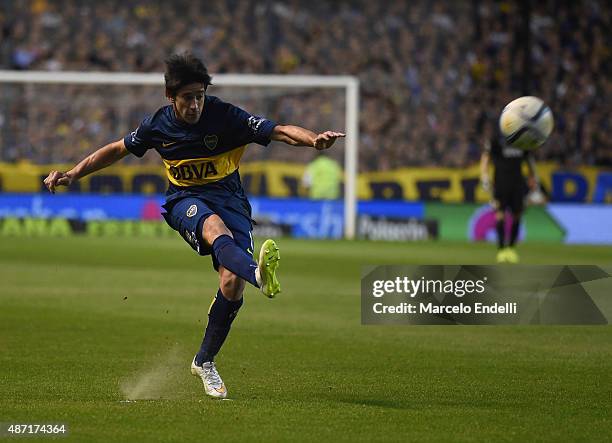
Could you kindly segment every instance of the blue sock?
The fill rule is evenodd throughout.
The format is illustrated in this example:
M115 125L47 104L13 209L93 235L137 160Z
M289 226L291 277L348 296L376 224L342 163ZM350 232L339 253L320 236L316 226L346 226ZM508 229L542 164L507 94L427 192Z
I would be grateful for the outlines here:
M259 286L256 281L255 272L257 265L253 259L237 245L233 238L227 235L220 235L213 243L213 251L218 262L227 269L258 288Z
M242 297L239 301L233 301L227 300L219 289L209 311L208 317L208 322L200 350L196 356L196 365L201 366L203 362L209 362L213 361L223 344L229 332L231 325L243 303Z

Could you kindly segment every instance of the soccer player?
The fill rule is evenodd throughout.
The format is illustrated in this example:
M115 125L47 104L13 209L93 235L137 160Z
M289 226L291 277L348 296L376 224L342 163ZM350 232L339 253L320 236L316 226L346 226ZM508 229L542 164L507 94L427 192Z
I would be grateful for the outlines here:
M498 244L498 250L496 258L498 263L518 263L519 257L514 247L517 241L521 219L524 208L524 200L529 189L534 190L539 187L536 172L534 159L530 152L513 147L507 144L499 132L495 131L495 135L486 141L480 162L481 184L485 191L490 192L489 165L492 158L494 169L493 194L492 203L496 212L496 229ZM506 240L505 229L505 220L506 210L510 211L512 219L510 238ZM529 173L527 183L521 169L523 161L527 161Z
M219 287L209 310L208 322L200 349L191 363L191 372L202 380L207 395L217 398L226 398L227 390L216 368L214 361L243 302L243 291L247 282L257 287L268 297L273 298L281 289L276 273L280 257L279 250L274 240L266 240L261 247L257 263L253 258L251 207L242 187L238 170L240 160L248 143L257 143L266 147L272 139L294 146L306 146L321 150L330 148L343 133L327 131L318 134L298 126L277 124L268 119L256 116L206 93L212 79L202 61L189 53L172 55L166 61L165 83L166 95L170 103L144 119L134 132L117 141L101 147L68 171L51 171L44 183L53 194L57 186L67 186L85 176L113 164L128 155L143 156L148 149L155 149L162 158L169 183L163 215L167 223L201 256L211 255L214 268L219 273Z

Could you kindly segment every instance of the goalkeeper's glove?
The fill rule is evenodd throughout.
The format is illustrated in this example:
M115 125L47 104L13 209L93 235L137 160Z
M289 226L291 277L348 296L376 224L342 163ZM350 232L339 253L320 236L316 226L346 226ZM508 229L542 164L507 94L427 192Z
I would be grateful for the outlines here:
M490 192L491 188L490 181L488 176L482 176L480 181L482 189L486 192Z

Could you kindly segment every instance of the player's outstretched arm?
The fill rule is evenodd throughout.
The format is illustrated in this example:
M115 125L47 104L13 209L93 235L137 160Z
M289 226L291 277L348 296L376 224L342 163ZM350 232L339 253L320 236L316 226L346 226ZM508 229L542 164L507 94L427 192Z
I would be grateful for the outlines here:
M345 137L344 133L329 131L317 134L307 129L291 125L277 125L274 129L271 138L276 141L280 141L295 146L306 146L313 147L318 150L322 150L330 148L333 145L337 138Z
M97 150L81 161L70 170L65 172L55 170L50 172L46 179L44 180L44 184L51 193L55 193L56 186L68 186L73 182L87 175L111 165L126 156L129 152L126 148L123 139L120 140L109 144Z

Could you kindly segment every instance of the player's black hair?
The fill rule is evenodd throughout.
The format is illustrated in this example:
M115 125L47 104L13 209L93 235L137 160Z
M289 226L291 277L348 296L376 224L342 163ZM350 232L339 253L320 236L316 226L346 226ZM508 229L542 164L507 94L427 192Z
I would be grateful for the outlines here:
M165 61L166 67L166 71L164 76L167 96L171 97L175 97L180 88L193 83L203 83L205 90L211 84L212 78L208 73L207 69L201 60L190 53L186 52L181 54L174 54L168 57Z

